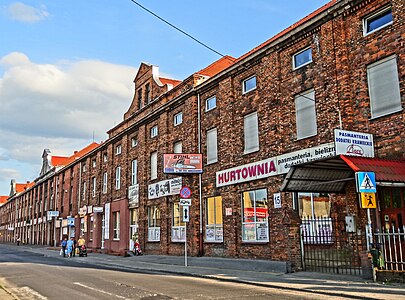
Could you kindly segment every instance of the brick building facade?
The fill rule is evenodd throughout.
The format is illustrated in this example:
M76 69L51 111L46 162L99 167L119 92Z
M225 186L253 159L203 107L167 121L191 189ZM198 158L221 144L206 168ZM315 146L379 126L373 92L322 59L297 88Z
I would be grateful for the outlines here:
M285 181L291 166L312 161L334 159L334 165L326 176L334 177L346 160L336 156L334 129L373 135L374 160L369 158L374 165L383 164L380 159L398 160L394 179L385 180L377 173L379 189L400 203L396 206L378 197L379 209L372 212L373 224L384 225L383 215L390 215L397 225L405 224L405 196L403 166L405 157L404 92L405 87L404 4L396 0L338 1L334 0L239 58L224 57L182 81L160 78L157 66L142 63L134 80L134 97L121 123L110 130L108 140L83 152L74 161L67 161L58 169L50 169L35 181L36 185L20 193L12 194L7 204L0 207L3 232L8 227L15 231L2 234L1 240L11 241L17 235L26 237L28 243L53 244L64 234L84 235L90 248L123 254L132 247L134 239L138 238L145 253L181 255L184 251L185 225L179 203L178 186L189 186L192 191L192 202L187 230L187 241L191 255L260 258L287 262L296 270L301 264L300 233L303 217L316 215L329 218L356 217L357 228L364 228L368 222L366 211L360 207L354 180L354 169L347 163L344 171L353 178L337 192L332 188L299 190L289 188ZM203 153L203 173L191 175L163 173L163 153ZM27 216L18 213L16 219L4 216L4 212L17 211L22 207L29 212ZM53 218L45 219L48 210L58 211L60 220ZM44 205L38 212L33 208L38 201ZM68 226L68 217L74 218L74 226ZM389 183L395 183L395 191L388 188ZM163 186L171 186L171 191L161 190ZM314 180L308 177L309 186ZM36 225L35 230L26 228Z

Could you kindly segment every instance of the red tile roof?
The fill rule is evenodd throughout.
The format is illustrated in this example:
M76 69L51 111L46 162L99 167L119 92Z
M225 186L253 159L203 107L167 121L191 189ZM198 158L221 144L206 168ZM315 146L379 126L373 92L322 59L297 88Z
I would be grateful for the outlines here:
M1 205L7 202L8 196L0 196L0 205Z
M68 157L56 156L52 156L51 159L51 165L54 166L63 166L65 165L65 161L69 158Z
M174 86L172 87L174 87L181 83L181 81L173 79L165 78L161 78L160 76L159 80L164 84L170 84Z
M203 69L195 73L202 75L211 77L214 76L225 69L233 64L236 60L236 59L230 56L224 56L210 65Z
M18 183L16 183L16 193L20 193L25 191L27 189L35 185L35 182L28 182L26 183L22 183L24 184Z
M67 165L79 158L97 148L100 144L93 142L84 148L76 152L71 156L66 158L64 163L66 163L63 165Z
M315 17L325 11L332 6L338 2L340 0L332 0L326 4L316 10L297 22L282 31L263 43L253 49L240 57L236 60L238 61L242 60L253 53L262 48L281 37L286 34L290 32L294 29Z
M376 176L376 181L401 182L405 182L405 160L390 160L375 158L371 158L339 155L350 167L353 171L358 172L358 171L365 172L374 172Z

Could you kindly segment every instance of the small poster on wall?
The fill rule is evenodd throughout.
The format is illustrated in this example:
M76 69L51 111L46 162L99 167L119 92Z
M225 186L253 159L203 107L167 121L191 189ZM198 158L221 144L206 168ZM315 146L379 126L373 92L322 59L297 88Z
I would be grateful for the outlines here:
M274 203L274 208L280 208L282 207L281 202L281 193L276 193L273 195Z

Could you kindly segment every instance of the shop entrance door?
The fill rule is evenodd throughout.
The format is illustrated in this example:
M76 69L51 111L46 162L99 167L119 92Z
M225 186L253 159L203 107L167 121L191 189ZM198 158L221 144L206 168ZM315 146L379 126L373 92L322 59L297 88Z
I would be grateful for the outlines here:
M134 246L135 240L139 238L138 232L138 228L139 210L136 208L132 208L134 209L130 209L130 215L129 234L129 249L131 252L134 248Z

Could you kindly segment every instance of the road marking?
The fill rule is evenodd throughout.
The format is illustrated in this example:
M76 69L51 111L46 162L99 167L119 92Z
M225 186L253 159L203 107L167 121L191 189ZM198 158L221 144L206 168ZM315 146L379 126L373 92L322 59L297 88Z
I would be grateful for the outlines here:
M11 289L14 295L15 295L19 298L26 299L36 299L47 300L48 298L38 293L38 292L27 286L23 286L25 287L17 288L13 288Z
M72 284L78 285L85 288L98 292L102 293L107 295L116 297L120 299L124 299L128 300L128 298L111 293L98 289L94 288L91 287L83 284L79 282L75 282Z

